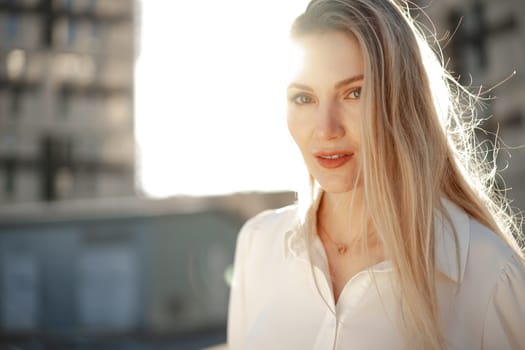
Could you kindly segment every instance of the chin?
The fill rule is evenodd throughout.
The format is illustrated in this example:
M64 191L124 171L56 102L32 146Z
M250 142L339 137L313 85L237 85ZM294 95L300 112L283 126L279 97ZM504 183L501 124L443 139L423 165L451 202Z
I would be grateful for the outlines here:
M354 189L351 187L342 188L334 187L326 187L320 186L323 191L327 193L340 194L351 192Z
M318 183L320 187L324 192L338 194L349 192L353 191L356 187L355 181L325 181L321 180L321 181L317 180Z

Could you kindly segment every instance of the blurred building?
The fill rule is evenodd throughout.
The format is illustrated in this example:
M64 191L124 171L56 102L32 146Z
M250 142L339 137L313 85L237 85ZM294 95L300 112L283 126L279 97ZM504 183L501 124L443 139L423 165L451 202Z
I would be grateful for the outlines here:
M481 126L493 134L497 133L502 142L497 145L501 148L497 160L497 164L503 178L499 183L499 187L509 189L507 195L513 201L512 206L525 210L525 185L522 180L525 175L525 11L522 0L441 0L437 1L419 0L418 5L424 8L433 22L442 44L448 43L445 47L445 57L450 59L448 66L463 85L470 85L473 91L488 91L481 96L489 99L485 109L480 111L480 116L484 118L491 117ZM494 140L493 135L480 133L480 138Z
M246 194L200 198L182 197L155 201L144 199L104 199L72 202L36 203L8 208L0 213L0 350L15 349L37 350L48 349L147 350L151 349L194 350L225 342L229 289L236 238L240 227L248 218L265 209L283 206L294 201L294 193Z
M0 0L0 204L107 196L132 195L134 190L133 74L134 66L134 0Z

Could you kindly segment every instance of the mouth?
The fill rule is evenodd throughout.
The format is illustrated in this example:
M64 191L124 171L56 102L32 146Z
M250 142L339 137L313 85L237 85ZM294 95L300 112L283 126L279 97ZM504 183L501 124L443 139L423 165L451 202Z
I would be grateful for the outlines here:
M337 159L347 156L344 154L335 154L335 155L319 156L319 158L328 159Z
M314 154L317 161L322 167L329 169L333 169L338 168L344 165L353 157L353 153L344 151L338 151L334 152L319 152Z

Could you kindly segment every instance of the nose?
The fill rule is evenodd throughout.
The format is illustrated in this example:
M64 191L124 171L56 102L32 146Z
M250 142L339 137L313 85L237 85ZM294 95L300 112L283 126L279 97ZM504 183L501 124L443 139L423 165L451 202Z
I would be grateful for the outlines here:
M345 134L345 130L344 126L342 122L342 115L340 109L336 103L330 102L331 103L320 104L318 110L317 116L316 131L317 136L322 139L335 139L343 137Z

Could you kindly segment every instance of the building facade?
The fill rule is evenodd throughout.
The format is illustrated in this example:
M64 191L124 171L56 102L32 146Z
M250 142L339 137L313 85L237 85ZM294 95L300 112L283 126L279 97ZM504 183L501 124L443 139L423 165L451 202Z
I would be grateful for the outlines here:
M492 143L498 135L496 145L500 148L496 158L496 164L501 177L498 181L498 188L507 192L507 197L512 201L511 205L518 209L525 210L525 138L525 8L521 0L447 0L433 1L423 0L417 2L418 6L424 8L433 22L437 33L437 37L445 47L444 52L445 59L449 59L448 67L464 86L469 86L472 92L481 92L484 107L479 109L479 117L488 119L480 125L487 132L480 132L478 136L481 140L489 139ZM484 147L493 148L487 142Z
M0 4L0 204L134 194L134 164L133 99L134 42L134 0L15 0L2 0Z

